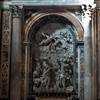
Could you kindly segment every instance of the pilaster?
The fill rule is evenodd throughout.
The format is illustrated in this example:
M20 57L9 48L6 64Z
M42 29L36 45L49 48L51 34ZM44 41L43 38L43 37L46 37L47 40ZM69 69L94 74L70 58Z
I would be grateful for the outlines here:
M1 57L0 62L1 60L0 66L0 100L1 100L1 98L4 99L9 99L9 93L10 89L9 89L10 73L9 75L10 71L10 67L11 59L10 61L11 55L10 56L11 48L11 12L9 11L2 11L2 22L1 20L2 26L1 24L2 30L1 28L2 32L1 34L0 32L1 37L2 36L0 41L1 43Z
M11 64L11 90L10 97L11 95L11 100L20 100L21 85L21 30L22 30L21 28L22 24L21 26L22 12L22 6L12 5L14 6L10 6L12 11L12 49Z
M94 97L94 92L93 94L94 90L94 81L93 83L94 78L92 64L92 38L91 25L91 21L92 15L95 9L95 6L97 5L93 4L82 4L83 15L82 22L84 30L84 96L85 100L95 100Z

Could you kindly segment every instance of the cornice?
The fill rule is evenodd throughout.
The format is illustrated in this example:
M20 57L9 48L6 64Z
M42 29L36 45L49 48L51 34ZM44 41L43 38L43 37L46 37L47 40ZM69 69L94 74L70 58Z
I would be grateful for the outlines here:
M37 6L46 7L50 7L48 6L52 7L50 6L55 7L62 7L74 9L74 8L78 9L76 8L80 9L81 5L81 3L77 2L71 3L70 1L69 3L65 2L59 2L61 1L53 2L49 3L51 2L42 2L30 1L32 0L28 1L23 0L17 1L18 0L14 1L0 1L0 10L1 8L4 9L9 9L9 5L22 5L26 7L39 7ZM97 5L96 8L100 8L100 1L98 0L96 0L95 3Z
M59 1L55 2L57 1L53 2L48 2L50 1L46 2L42 2L30 1L22 1L24 0L19 1L15 0L17 1L4 1L0 2L0 8L7 9L9 9L9 5L22 5L28 7L35 6L33 7L43 6L41 7L46 6L50 6L57 7L55 6L60 7L71 7L69 6L74 7L79 7L80 5L80 3L78 2L73 2L75 3L70 2L66 2L62 1L64 2Z

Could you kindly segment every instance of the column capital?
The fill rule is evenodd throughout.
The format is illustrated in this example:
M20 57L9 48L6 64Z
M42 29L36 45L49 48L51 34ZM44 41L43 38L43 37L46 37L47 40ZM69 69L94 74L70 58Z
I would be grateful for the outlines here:
M32 44L28 41L24 41L23 44L28 47L29 46Z
M10 5L11 10L13 15L13 17L20 17L22 14L23 9L22 11L23 8L23 5Z
M83 12L83 18L88 18L86 17L90 18L91 21L91 18L95 10L96 4L83 4L81 5Z

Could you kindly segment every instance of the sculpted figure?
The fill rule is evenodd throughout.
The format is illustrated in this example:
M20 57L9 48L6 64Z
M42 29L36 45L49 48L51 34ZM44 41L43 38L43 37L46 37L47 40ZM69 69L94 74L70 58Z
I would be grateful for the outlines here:
M40 79L41 67L39 62L40 61L36 60L36 67L33 73L33 82L34 86L33 84L33 90L37 90L39 88L41 80L40 82Z
M53 40L53 36L52 35L50 36L45 35L46 39L43 39L41 43L38 44L41 46L48 46Z
M49 64L47 59L44 59L43 64L43 72L41 73L43 73L41 77L41 86L39 87L44 88L48 89L49 88L50 80L50 72L51 68L50 64Z
M73 51L73 39L72 34L68 33L70 32L66 33L64 30L63 33L58 33L61 31L57 31L53 34L52 34L49 36L43 33L41 34L45 37L44 38L39 44L40 51L41 65L37 60L37 67L36 67L34 72L33 73L33 84L34 82L33 88L34 90L38 90L42 91L41 90L45 91L50 89L54 91L58 89L65 90L70 88L66 88L72 85L73 84L72 82L73 78L72 80L72 74L73 58L72 59Z
M33 84L33 90L37 90L39 88L40 82L41 81L39 77L37 77L37 72L34 72L33 75L33 82L34 86Z

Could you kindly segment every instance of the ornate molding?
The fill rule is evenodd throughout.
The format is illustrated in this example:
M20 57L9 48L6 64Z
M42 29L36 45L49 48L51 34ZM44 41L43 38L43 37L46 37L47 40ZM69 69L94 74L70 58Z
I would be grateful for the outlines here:
M10 49L11 41L11 12L7 11L3 11L2 19L3 17L2 24L2 39L1 54L1 58L0 73L0 98L9 98L9 78L10 64L10 51L11 47Z
M83 4L81 5L83 12L83 16L84 18L89 17L91 21L91 18L95 10L96 4Z
M9 6L11 7L11 12L12 10L13 17L20 17L22 14L23 9L22 11L23 7L24 6L13 5Z

